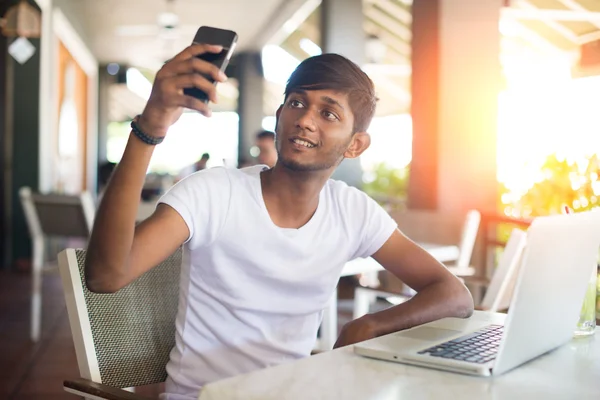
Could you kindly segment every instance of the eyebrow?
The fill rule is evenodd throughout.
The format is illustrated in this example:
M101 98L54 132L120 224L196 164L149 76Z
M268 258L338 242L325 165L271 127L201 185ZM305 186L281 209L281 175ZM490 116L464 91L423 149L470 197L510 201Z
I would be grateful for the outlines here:
M342 109L341 110L345 111L344 108L339 102L332 98L328 96L322 96L321 99L322 100L328 103L328 104L337 106Z
M323 96L322 95L321 100L331 105L334 105L338 107L343 111L345 111L344 107L336 100L328 96ZM293 91L296 93L305 96L307 91L302 89L298 89Z

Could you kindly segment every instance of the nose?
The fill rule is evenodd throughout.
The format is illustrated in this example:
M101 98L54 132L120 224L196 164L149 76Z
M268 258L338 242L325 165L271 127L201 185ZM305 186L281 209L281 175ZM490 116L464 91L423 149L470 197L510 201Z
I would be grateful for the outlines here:
M297 127L303 130L308 130L312 132L316 132L316 126L315 122L314 117L310 108L306 108L297 119L296 124Z

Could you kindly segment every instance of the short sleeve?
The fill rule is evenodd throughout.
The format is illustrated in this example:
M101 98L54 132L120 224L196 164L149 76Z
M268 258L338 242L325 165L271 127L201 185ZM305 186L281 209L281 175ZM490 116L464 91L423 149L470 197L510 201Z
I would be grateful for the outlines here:
M354 235L357 239L355 243L355 250L350 259L370 257L381 248L397 228L397 224L389 214L377 203L366 194L358 189L348 187L348 191L346 208L347 218L353 221L350 228L354 230Z
M187 242L191 249L212 243L217 237L226 220L231 196L231 185L227 170L223 167L218 167L200 171L189 176L177 183L157 201L170 206L181 216L187 225L190 232Z

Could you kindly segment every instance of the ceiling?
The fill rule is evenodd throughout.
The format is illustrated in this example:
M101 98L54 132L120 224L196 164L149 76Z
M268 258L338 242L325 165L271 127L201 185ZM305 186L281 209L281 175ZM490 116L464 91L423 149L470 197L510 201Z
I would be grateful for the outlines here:
M238 51L249 48L272 21L285 12L286 0L229 0L225 1L203 0L85 0L86 5L83 11L88 31L92 33L92 50L100 63L114 62L155 69L168 59L190 44L199 26L208 25L236 31L239 37ZM159 14L169 12L175 14L179 20L178 27L174 29L158 29L158 20ZM299 3L293 0L286 3Z
M174 0L171 11L179 16L181 26L179 38L174 39L158 38L156 34L145 36L119 36L116 32L126 26L156 24L157 14L168 10L166 0L132 0L125 2L118 0L88 0L87 16L91 31L95 32L93 43L94 52L101 62L121 62L155 69L191 41L197 26L204 24L236 30L240 36L238 51L251 47L258 49L304 4L316 0L259 0L251 2L246 0L211 1L207 0ZM501 14L502 54L520 54L524 51L546 54L576 53L581 43L600 37L600 0L509 0L510 6L503 9ZM363 27L366 35L376 35L386 48L384 58L364 67L375 83L379 98L378 115L389 115L409 112L410 106L411 27L412 21L411 8L412 0L362 0L365 19ZM320 7L314 8L296 27L293 33L282 37L281 47L300 60L309 56L299 45L301 38L307 38L317 44L321 42L319 29ZM264 112L268 116L279 105L283 88L276 84L266 83ZM510 26L512 34L507 34L506 26ZM234 99L227 104L236 107ZM147 26L137 31L149 30ZM130 33L137 28L129 28Z
M600 0L509 0L510 7L502 8L500 28L510 26L513 30L511 35L501 29L502 39L502 56L520 55L524 52L555 56L568 55L576 59L581 44L594 39L600 39ZM379 116L410 112L410 101L412 18L411 10L412 0L363 0L363 9L365 17L363 26L366 35L376 35L385 46L386 50L384 58L373 64L369 64L364 68L373 80L380 99L377 112ZM302 50L298 45L300 39L305 36L319 44L318 17L306 21L282 46L290 53L297 56L302 55Z

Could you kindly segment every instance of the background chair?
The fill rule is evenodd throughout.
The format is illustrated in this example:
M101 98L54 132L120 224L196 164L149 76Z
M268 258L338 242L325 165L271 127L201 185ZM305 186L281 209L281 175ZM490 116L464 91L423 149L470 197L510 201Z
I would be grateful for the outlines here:
M481 216L480 212L476 210L471 210L467 212L461 234L461 239L459 245L459 256L455 263L451 264L447 264L448 269L457 276L471 276L475 274L475 268L471 266L471 261L480 226Z
M412 210L391 215L397 222L400 230L412 240L417 242L428 243L451 244L452 238L458 236L456 231L460 231L460 236L458 257L454 263L446 263L447 268L458 277L473 276L476 269L470 265L478 234L481 217L480 211L470 209L463 218L462 225L457 221L457 216L440 213L434 211ZM356 286L354 293L354 301L353 318L357 318L369 312L370 307L377 298L383 298L394 305L405 301L415 294L414 290L404 285L401 290L392 292L379 287Z
M491 280L481 278L471 277L465 278L466 285L483 286L488 286L481 304L476 307L476 309L487 311L498 312L509 308L520 265L521 257L526 244L526 232L518 229L513 229L506 246L500 258ZM394 305L399 304L410 299L411 295L393 294L367 288L360 287L355 289L355 303L353 315L354 319L359 318L369 312L370 306L369 300L371 296L375 295L376 297L383 298Z
M527 237L526 232L518 229L513 229L505 248L501 255L497 266L489 283L485 280L478 280L467 278L465 280L467 284L476 285L478 284L487 285L487 289L484 297L481 303L477 308L481 310L496 312L500 312L509 308L521 263L521 258L526 245Z
M167 376L165 367L175 342L175 320L178 306L179 280L182 252L181 248L163 262L117 292L109 294L99 294L90 292L85 285L84 268L86 254L84 250L66 249L59 254L59 267L64 289L67 308L81 379L74 381L64 381L64 387L67 392L94 399L141 399L142 397L120 389L163 382Z
M53 268L45 267L46 259L46 246L49 238L88 238L92 228L95 212L95 208L92 196L88 191L78 195L38 194L33 193L29 187L22 187L19 192L21 202L32 241L33 258L32 267L31 321L31 340L36 341L40 338L41 322L42 292L42 275Z

